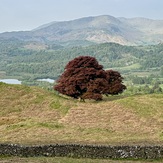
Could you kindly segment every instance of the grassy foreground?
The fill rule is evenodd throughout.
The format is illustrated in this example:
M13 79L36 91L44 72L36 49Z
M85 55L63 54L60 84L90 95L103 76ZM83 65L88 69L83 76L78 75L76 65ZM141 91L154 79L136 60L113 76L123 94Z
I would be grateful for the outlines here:
M58 96L54 92L50 92L36 87L31 87L20 85L11 85L0 83L0 143L10 143L31 144L70 143L96 144L115 145L132 145L136 144L143 145L163 145L163 94L141 95L125 97L126 96L115 96L104 98L104 100L100 102L91 101L81 102L67 98Z
M155 162L158 163L162 163L163 160L136 160L138 161L134 160L135 161L129 160L117 160L101 159L79 159L59 157L53 157L49 158L45 157L31 157L27 158L13 157L10 157L6 158L0 158L0 163L14 163L12 162L17 163L144 163L142 162L147 163Z

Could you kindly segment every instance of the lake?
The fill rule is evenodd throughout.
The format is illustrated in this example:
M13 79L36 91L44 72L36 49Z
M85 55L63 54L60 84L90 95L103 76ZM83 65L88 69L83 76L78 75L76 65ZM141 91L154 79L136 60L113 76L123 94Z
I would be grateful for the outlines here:
M1 82L8 84L21 84L22 81L15 79L0 79L0 83ZM50 83L54 83L55 80L48 78L46 79L39 79L36 81L45 81Z
M37 81L45 81L50 83L54 83L55 80L48 78L46 79L37 79Z
M21 84L21 81L20 81L16 79L0 79L0 83L1 82L8 84Z

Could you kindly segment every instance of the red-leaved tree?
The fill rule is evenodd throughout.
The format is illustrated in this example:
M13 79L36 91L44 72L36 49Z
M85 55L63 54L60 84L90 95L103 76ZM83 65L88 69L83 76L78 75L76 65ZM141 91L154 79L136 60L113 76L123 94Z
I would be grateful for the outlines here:
M111 70L103 70L103 66L99 64L95 58L94 57L86 56L81 56L76 58L71 61L66 65L64 73L61 76L57 81L56 86L55 84L54 89L62 94L70 96L74 98L101 100L102 100L102 96L103 94L108 95L108 94L115 95L123 92L126 88L127 87L121 83L123 79L119 72Z

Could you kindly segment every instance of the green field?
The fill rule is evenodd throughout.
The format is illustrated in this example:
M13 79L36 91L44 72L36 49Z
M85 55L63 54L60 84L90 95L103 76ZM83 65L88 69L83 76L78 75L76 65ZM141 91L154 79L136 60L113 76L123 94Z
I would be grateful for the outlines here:
M27 158L13 157L4 157L2 158L2 156L0 159L0 163L13 163L11 162L20 163L152 163L150 162L162 163L163 160L132 160L134 161L130 160L118 160L102 159L85 159L87 158L81 159L69 158L61 157L63 158L59 157L31 157Z

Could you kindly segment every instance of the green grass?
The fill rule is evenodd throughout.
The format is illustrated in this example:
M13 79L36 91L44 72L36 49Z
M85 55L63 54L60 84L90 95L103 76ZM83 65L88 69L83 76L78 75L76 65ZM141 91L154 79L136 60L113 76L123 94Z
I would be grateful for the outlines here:
M130 66L121 67L122 70L133 70L140 69L141 65L138 63L134 63L136 64L128 65Z
M96 159L82 158L78 159L80 158L75 158L59 157L30 157L26 158L20 157L14 157L2 156L4 157L0 157L0 163L9 163L13 162L20 163L24 163L28 162L33 163L150 163L152 162L161 163L163 160L129 160L131 159L125 160L118 160L102 159Z
M163 84L160 84L160 86L163 90Z
M139 70L141 66L139 63L135 63L133 64L128 66L118 67L110 67L106 68L107 70L111 69L120 70L124 70L122 71L127 70L131 70L131 71L135 70Z
M7 130L13 130L22 128L27 129L35 127L39 128L43 128L41 127L51 129L54 129L52 130L61 128L65 127L63 125L58 123L59 122L52 122L54 123L50 122L36 122L32 121L28 120L30 121L26 121L22 122L24 121L15 124L11 124L6 127Z
M142 117L147 117L151 118L155 115L158 114L160 115L156 117L159 118L163 118L163 114L162 110L163 106L163 94L152 94L148 95L137 95L122 99L118 100L118 103L122 104L124 107L132 109L135 113Z

